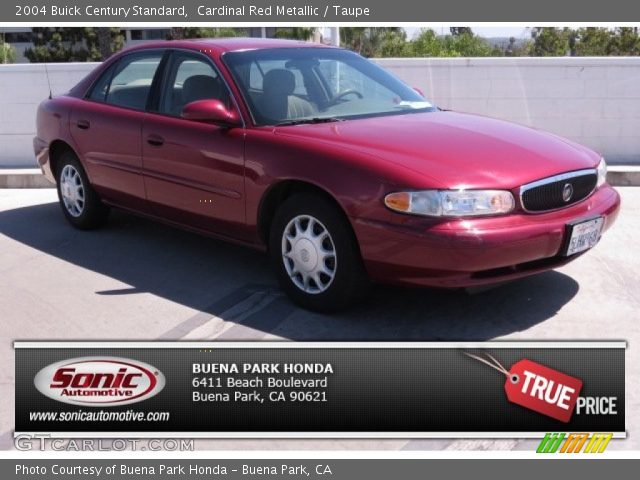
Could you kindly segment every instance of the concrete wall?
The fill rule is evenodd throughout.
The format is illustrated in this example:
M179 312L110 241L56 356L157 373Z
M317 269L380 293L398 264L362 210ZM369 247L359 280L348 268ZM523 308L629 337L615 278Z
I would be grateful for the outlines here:
M588 146L604 154L611 163L640 163L640 57L583 58L559 57L553 58L390 59L381 59L376 62L393 72L409 84L422 89L426 96L442 108L485 115L504 119L550 131Z
M14 64L12 65L0 65L0 168L11 167L32 167L36 165L32 144L35 131L35 118L38 104L49 95L49 85L47 81L47 73L43 64ZM77 83L93 68L96 64L51 64L47 65L48 74L51 84L51 89L54 95L64 93Z
M380 59L376 62L393 72L411 85L422 89L427 97L443 108L494 116L548 130L577 141L604 153L611 163L640 163L640 58L485 58L463 59ZM35 113L38 103L49 95L44 65L0 65L0 167L34 166L31 142L34 133ZM92 69L96 64L50 64L48 70L54 95L66 91Z

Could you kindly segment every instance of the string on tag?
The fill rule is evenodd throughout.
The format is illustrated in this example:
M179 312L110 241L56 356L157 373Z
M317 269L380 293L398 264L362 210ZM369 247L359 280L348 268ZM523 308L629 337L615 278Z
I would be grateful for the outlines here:
M488 360L477 355L467 352L462 352L467 356L484 364L498 371L506 376L513 384L517 384L519 380L519 376L516 374L512 374L496 359L490 354L485 352L484 355L490 359Z

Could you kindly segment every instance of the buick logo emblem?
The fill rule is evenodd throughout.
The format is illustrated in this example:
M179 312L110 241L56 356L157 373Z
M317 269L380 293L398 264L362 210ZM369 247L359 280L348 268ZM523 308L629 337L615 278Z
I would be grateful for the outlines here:
M574 190L572 185L570 183L566 183L563 188L562 193L562 198L565 203L570 201L573 195Z

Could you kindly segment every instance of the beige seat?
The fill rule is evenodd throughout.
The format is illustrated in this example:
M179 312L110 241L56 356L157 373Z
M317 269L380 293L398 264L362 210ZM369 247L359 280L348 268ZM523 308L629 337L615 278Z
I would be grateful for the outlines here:
M288 70L282 69L274 69L266 73L263 80L263 92L261 97L258 102L258 107L262 115L268 119L278 122L291 119L313 117L317 112L312 103L292 94L295 89L295 78L293 73Z

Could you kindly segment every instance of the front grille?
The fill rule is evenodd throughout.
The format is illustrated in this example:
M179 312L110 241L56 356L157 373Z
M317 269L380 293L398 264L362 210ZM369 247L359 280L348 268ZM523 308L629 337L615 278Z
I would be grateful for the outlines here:
M559 175L538 181L522 186L520 192L522 205L525 210L529 212L540 212L558 209L574 204L584 199L590 195L596 187L597 179L597 174L595 169L589 169ZM566 195L570 192L570 196Z

